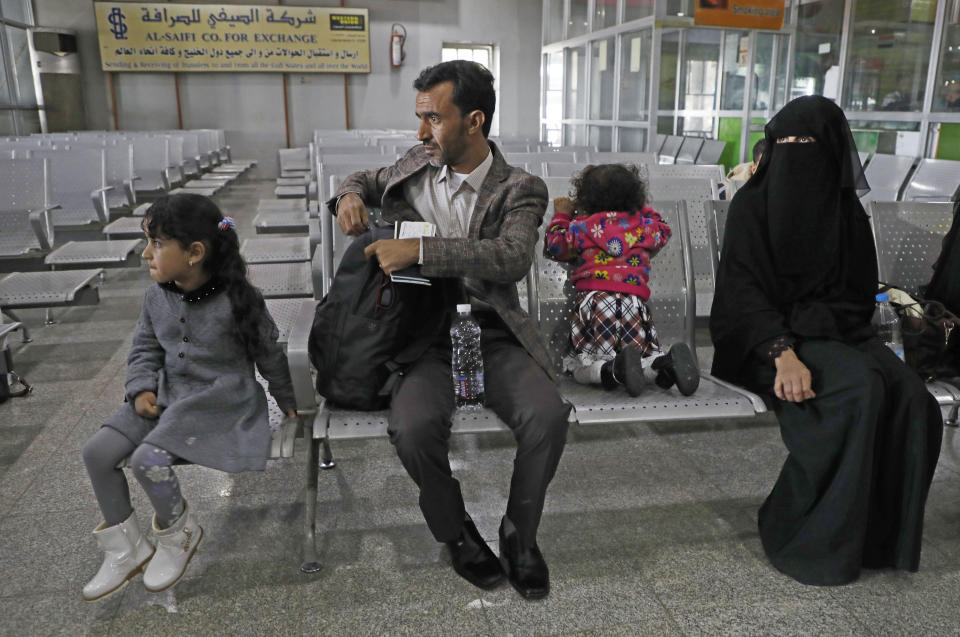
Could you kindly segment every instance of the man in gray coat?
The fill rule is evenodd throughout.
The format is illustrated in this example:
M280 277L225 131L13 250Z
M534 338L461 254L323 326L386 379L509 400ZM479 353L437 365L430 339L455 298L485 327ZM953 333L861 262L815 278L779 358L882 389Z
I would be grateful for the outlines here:
M520 307L516 284L530 270L547 201L547 190L541 179L506 163L496 145L487 140L495 104L492 74L480 64L454 60L425 69L414 83L420 145L413 147L394 166L350 175L328 204L344 234L357 235L370 224L365 205L379 205L386 221L408 220L433 222L437 228L437 237L375 241L365 251L388 274L419 263L423 275L462 283L481 328L486 404L512 429L518 445L507 508L500 527L500 561L489 549L465 510L459 483L452 475L448 457L451 419L455 406L452 388L449 325L453 307L448 308L438 340L406 371L392 398L388 432L403 464L420 489L420 506L433 536L448 545L455 572L480 588L493 588L506 576L521 595L530 600L545 597L549 591L548 569L535 540L548 485L554 474L565 444L569 408L558 392L550 358L534 321Z

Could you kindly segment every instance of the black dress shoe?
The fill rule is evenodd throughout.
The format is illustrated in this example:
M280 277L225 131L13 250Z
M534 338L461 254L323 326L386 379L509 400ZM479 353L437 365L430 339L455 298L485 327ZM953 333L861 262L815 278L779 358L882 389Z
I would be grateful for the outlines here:
M531 546L523 546L518 533L511 523L511 529L505 532L504 525L509 522L505 517L499 531L501 562L511 584L523 598L533 600L544 599L549 593L549 573L547 565L539 549L535 543Z
M477 587L487 590L495 587L503 581L504 573L499 562L493 552L482 538L473 521L467 516L464 522L464 526L459 537L454 541L445 542L450 552L452 565L456 573Z

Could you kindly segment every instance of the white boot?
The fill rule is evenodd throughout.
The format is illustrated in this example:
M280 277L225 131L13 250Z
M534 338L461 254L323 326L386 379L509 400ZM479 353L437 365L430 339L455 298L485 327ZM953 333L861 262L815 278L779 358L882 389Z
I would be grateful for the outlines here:
M152 524L156 539L156 552L144 572L143 581L145 588L151 592L160 592L174 585L184 573L200 541L203 531L194 519L189 505L184 500L184 511L176 522L167 529L158 529L156 515L154 515Z
M106 527L102 522L93 532L99 546L105 553L104 560L96 576L83 587L82 596L87 601L97 600L119 589L130 579L140 571L144 564L148 562L154 553L154 547L146 537L141 534L135 514L133 512L126 520L117 525Z

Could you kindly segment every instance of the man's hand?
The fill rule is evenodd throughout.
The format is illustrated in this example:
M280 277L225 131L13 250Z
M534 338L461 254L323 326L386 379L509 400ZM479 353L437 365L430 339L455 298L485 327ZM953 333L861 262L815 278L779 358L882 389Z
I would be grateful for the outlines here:
M146 391L137 395L134 402L134 406L136 413L145 418L152 419L157 419L159 415L157 404L157 397L154 392Z
M356 193L346 193L339 201L337 205L337 222L340 229L343 233L349 236L359 235L367 229L369 225L369 216L362 198Z
M572 200L568 197L558 197L554 199L554 210L557 212L569 214L573 214L575 208Z
M798 403L816 396L812 389L812 377L810 371L798 358L792 349L786 349L774 360L777 372L774 383L774 392L779 399Z
M394 272L418 263L420 250L420 238L408 238L406 239L393 239L379 240L372 243L365 248L365 254L368 259L375 255L383 272L389 275Z

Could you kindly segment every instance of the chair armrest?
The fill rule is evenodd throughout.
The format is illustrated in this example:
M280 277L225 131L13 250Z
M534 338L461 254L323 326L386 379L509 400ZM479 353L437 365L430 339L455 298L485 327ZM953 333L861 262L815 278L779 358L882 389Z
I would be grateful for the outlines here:
M287 357L299 415L303 415L315 413L317 408L317 400L308 353L308 344L310 331L312 327L315 310L315 302L311 300L303 300L300 305L290 329L287 345Z
M128 205L132 208L136 205L136 200L135 189L134 185L133 180L138 179L137 177L133 177L132 179L123 181L124 194Z
M320 250L313 250L313 254L311 260L311 276L313 291L313 295L316 300L325 297L324 282L324 267L323 265L324 253L321 248ZM311 234L310 243L313 248L313 235ZM311 220L308 219L308 227Z
M29 221L42 250L48 251L51 250L54 244L53 227L49 215L50 211L62 208L57 204L29 212Z
M101 224L105 225L109 222L108 218L109 204L107 198L107 193L114 190L114 186L105 186L91 191L91 197L96 212Z

